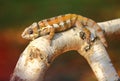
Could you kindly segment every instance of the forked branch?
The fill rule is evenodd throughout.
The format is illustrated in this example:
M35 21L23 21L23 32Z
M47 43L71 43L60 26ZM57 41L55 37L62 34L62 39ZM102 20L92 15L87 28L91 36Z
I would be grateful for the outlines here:
M46 38L47 36L42 37L38 38L33 41L30 42L30 43L23 52L20 57L18 61L13 74L10 81L44 81L44 76L46 71L49 67L53 60L58 56L67 51L74 50L78 51L88 62L95 74L98 80L99 81L119 81L119 77L112 64L110 59L109 58L108 54L105 49L101 42L98 39L94 42L93 43L90 49L91 50L86 51L85 48L87 44L84 40L80 38L80 31L79 29L75 27L67 31L59 33L56 33L52 41L52 43L53 44L49 45L49 41ZM109 21L100 23L97 23L103 28L101 29L105 30L105 33L111 33L116 32L119 30L120 32L120 19L116 19L116 20Z

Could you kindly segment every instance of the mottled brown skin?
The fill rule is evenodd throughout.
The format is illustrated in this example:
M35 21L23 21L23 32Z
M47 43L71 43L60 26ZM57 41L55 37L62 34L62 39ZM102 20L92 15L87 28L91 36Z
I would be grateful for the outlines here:
M85 27L87 26L95 30L95 33L97 36L101 41L104 45L105 46L107 47L107 43L102 30L96 22L88 18L84 17L80 15L74 14L66 14L64 15L63 15L47 19L39 21L38 23L34 23L29 27L26 28L22 35L22 37L28 39L32 39L32 40L36 38L44 35L49 34L49 38L47 39L51 40L54 36L55 33L58 32L64 31L75 26L79 28L84 32L85 32L86 37L85 41L86 39L87 42L91 40L90 35L91 37L91 33L89 29Z

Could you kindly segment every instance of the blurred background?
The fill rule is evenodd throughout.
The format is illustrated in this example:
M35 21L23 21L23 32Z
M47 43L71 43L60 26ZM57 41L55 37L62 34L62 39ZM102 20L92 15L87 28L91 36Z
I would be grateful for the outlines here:
M26 40L21 38L21 34L25 28L33 23L41 20L47 18L64 14L69 13L81 14L82 15L92 19L96 21L96 22L100 22L113 19L120 18L120 0L0 0L0 81L9 81L10 74L12 73L18 60L20 55L28 44L30 42ZM97 80L90 67L84 58L74 51L70 51L61 55L56 59L48 70L45 79L45 81L97 81ZM108 52L113 64L115 67L120 76L120 33L119 35L115 34L115 35L108 37L107 38L107 39L109 46L107 49Z

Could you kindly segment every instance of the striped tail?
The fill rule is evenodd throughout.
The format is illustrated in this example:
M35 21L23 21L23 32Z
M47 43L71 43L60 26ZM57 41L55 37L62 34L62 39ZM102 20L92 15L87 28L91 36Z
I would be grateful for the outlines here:
M99 26L97 23L92 27L96 30L96 34L104 45L106 47L108 47L107 42L104 35L103 31Z
M108 48L107 42L104 35L103 31L99 25L94 21L88 18L84 17L83 16L82 21L83 25L86 25L93 28L94 30L95 28L95 32L97 36L106 48L107 46Z

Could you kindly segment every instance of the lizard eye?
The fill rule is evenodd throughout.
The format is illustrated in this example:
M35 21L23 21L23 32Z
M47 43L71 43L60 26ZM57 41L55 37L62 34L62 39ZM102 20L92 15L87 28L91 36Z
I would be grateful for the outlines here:
M29 29L28 32L29 34L33 34L33 30L31 29Z

